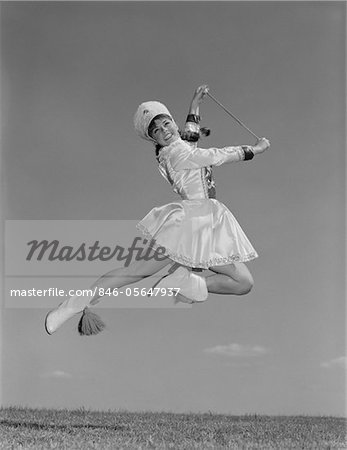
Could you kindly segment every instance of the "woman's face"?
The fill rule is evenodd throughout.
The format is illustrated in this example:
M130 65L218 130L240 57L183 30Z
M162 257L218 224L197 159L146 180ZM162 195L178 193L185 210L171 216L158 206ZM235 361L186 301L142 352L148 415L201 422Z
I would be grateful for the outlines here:
M169 145L173 142L179 138L179 134L177 125L173 122L171 118L166 117L164 118L159 118L155 120L155 126L151 129L150 135L160 146L164 147Z

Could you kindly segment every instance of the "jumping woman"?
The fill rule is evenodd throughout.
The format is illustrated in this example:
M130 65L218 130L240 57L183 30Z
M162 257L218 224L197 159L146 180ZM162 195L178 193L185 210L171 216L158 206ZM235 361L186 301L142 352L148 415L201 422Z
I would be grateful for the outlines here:
M46 315L45 328L50 335L66 321L78 313L83 313L79 326L80 334L97 334L103 327L97 316L90 312L88 307L97 303L105 290L119 288L143 280L170 265L169 274L164 276L157 284L157 288L179 288L177 300L192 303L205 301L210 293L226 295L243 295L249 293L253 286L253 278L245 263L256 258L258 255L235 218L225 205L217 200L211 167L218 166L226 163L250 160L270 147L269 141L265 138L258 138L255 146L246 145L204 149L197 146L197 141L204 130L200 128L199 105L206 95L210 95L208 87L204 85L196 89L190 107L184 131L181 133L168 109L163 104L156 101L145 102L138 107L134 119L135 130L139 136L155 145L159 171L180 197L178 201L154 208L138 223L137 227L149 241L153 257L148 260L135 261L127 267L121 267L111 271L100 277L90 289L96 288L97 295L88 298L75 296L68 299ZM214 274L205 278L200 272L206 268ZM160 258L155 256L160 247Z

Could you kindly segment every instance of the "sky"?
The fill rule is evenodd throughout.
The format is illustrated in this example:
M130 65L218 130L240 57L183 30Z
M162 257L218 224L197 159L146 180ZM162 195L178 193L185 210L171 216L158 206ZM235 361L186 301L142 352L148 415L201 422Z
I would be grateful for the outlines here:
M1 152L2 210L4 248L1 360L1 404L37 407L114 409L190 412L345 415L346 334L345 289L345 2L278 2L1 2ZM178 199L157 170L153 148L134 134L132 118L139 103L156 99L165 103L182 126L195 88L207 82L213 95L259 135L270 139L272 149L248 162L225 165L214 170L218 198L233 212L260 256L248 264L256 285L246 297L210 295L206 303L190 308L175 308L165 299L152 305L113 306L109 301L99 311L108 328L96 337L82 338L77 333L74 318L51 337L44 333L44 318L50 307L59 303L59 298L31 299L15 305L7 286L56 285L66 282L85 283L98 267L77 273L74 265L29 265L21 273L24 237L41 236L101 239L130 239L126 232L152 208ZM254 144L254 139L208 98L201 106L202 124L211 128L211 136L200 142L202 147ZM36 267L44 267L39 278Z

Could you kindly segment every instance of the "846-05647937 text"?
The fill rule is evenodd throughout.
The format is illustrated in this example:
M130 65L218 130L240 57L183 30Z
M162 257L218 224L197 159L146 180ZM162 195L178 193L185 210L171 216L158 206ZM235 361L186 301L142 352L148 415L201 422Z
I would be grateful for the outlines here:
M108 289L98 288L97 293L101 296L117 296L120 294L128 296L177 296L181 288L159 288L155 287L151 288L138 288L136 287L132 288L128 287L124 289L117 289L119 288L112 289Z

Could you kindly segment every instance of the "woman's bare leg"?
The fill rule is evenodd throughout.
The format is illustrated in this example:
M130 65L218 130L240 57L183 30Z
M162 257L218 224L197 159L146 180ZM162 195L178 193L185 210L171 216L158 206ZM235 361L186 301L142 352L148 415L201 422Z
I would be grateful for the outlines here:
M253 278L246 265L240 262L235 262L228 265L212 267L208 269L216 273L215 274L206 278L207 286L208 291L212 293L223 294L243 295L249 293L252 288L254 283Z
M139 281L157 272L173 261L166 257L164 258L162 254L157 256L154 250L151 254L152 258L147 260L136 261L128 267L121 267L107 273L101 277L94 283L93 287L87 290L89 294L81 296L76 295L67 299L56 308L48 313L45 320L45 328L48 334L52 334L68 320L77 314L86 310L86 308L97 303L101 297L96 289L97 294L93 297L92 288L97 288L112 289L116 288ZM91 325L91 318L88 319L89 332L80 331L80 334L96 334L103 329L99 323L96 327L96 320L94 315L92 328ZM85 314L81 317L81 330L84 328ZM90 331L93 327L94 330Z
M150 255L152 259L135 261L127 267L119 267L103 275L92 285L91 290L97 287L97 293L101 287L105 290L118 288L141 281L146 278L151 276L162 269L169 264L175 263L168 257L163 257L163 254L157 255L153 250ZM101 296L97 295L90 301L93 306Z

